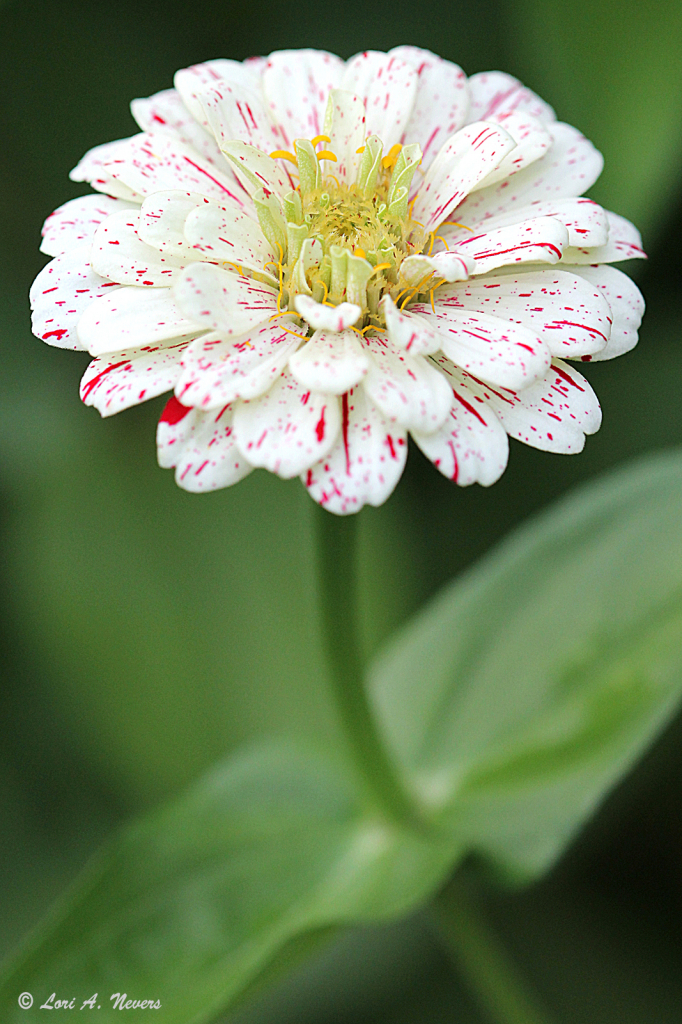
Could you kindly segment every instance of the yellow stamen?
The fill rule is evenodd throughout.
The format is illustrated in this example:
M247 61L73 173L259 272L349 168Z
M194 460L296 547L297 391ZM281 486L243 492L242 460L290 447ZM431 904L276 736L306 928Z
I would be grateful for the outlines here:
M382 166L387 169L394 166L403 147L401 144L396 143L391 148L386 156L382 160Z
M311 143L314 149L319 142L324 141L330 144L331 138L323 134L320 134L311 139Z
M393 264L386 262L378 265L374 268L370 277L383 269L390 269Z
M282 330L295 336L303 340L308 340L308 335L305 336L298 333L283 326L282 325Z
M465 225L458 222L445 221L443 224L455 226L462 228L473 233L473 229Z
M357 154L361 154L365 152L366 146L364 145L359 148L356 151Z
M276 159L278 158L288 160L297 166L297 157L288 151L284 150L275 150L269 154L271 158Z
M318 160L326 159L328 160L337 161L337 156L332 152L328 150L323 150L319 152L318 151L317 156Z
M409 202L408 207L409 217L412 218L413 210L415 204L418 198L418 195L415 195L413 199Z
M359 247L354 250L354 255L361 258L366 258L366 254L364 250Z
M443 236L435 234L434 238L443 242L443 243L446 247L447 251L450 252L449 246L447 241Z
M430 257L435 243L435 236L434 232L429 232L429 233L431 240L429 248L427 255L428 256Z
M229 266L236 270L240 276L245 277L244 271L242 269L239 265L226 261L228 266Z

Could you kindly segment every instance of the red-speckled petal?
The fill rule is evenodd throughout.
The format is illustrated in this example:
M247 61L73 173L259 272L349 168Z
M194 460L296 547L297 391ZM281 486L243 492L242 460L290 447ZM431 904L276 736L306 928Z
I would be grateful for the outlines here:
M555 202L561 199L577 197L589 189L599 176L603 166L603 157L578 130L564 123L556 122L546 125L554 140L552 147L543 157L523 170L502 182L482 189L469 196L457 209L450 219L471 226L489 217L507 213L514 209L536 202L545 201Z
M410 355L395 346L385 334L363 337L363 345L371 356L370 366L363 386L372 400L389 420L394 421L407 430L419 430L427 434L437 430L445 420L452 405L452 392L443 376L423 357Z
M400 427L389 421L367 396L364 387L360 386L342 397L342 426L334 446L326 457L311 467L301 478L313 499L325 509L337 515L352 514L367 504L374 506L382 505L391 494L402 474L407 456L407 435Z
M422 254L408 257L401 262L400 271L401 279L411 286L417 286L425 279L431 277L431 285L440 279L450 282L466 280L470 274L478 271L473 258L459 252L440 252L430 256Z
M463 374L455 368L452 362L442 355L434 360L446 376L452 387L455 401L448 417L442 427L435 433L428 435L412 432L415 442L441 473L449 479L461 486L467 486L474 483L489 486L496 482L505 470L508 460L509 446L506 432L494 412L476 390L469 387Z
M552 108L538 96L511 75L497 71L474 74L468 80L471 102L469 120L485 120L493 116L498 117L507 113L526 113L545 122L555 121L556 116Z
M240 208L244 208L248 201L241 192L232 175L228 176L203 159L197 151L166 135L149 133L131 138L127 149L119 152L116 158L105 163L103 169L118 181L122 182L139 196L147 196L155 192L178 189L199 193L225 202L230 201Z
M184 105L196 122L209 130L206 120L206 116L199 98L204 92L222 83L235 87L241 87L248 91L260 93L260 74L257 68L246 62L240 62L227 59L217 59L177 71L174 77L174 85L181 98Z
M349 184L354 182L362 157L357 151L363 146L367 134L365 110L362 100L355 94L341 90L333 90L330 94L330 123L328 133L330 141L326 147L338 158L336 162L322 160L323 174L332 173L340 180Z
M243 456L235 444L233 425L233 409L228 406L220 410L207 412L182 406L175 398L171 398L163 412L157 430L157 450L159 464L164 468L176 467L175 479L178 485L184 489L193 493L209 491L232 485L238 482L251 472L253 468Z
M137 232L140 215L139 211L124 210L113 214L97 228L92 242L91 263L93 270L103 277L121 284L155 287L169 287L186 265L189 257L182 257L160 252L140 239Z
M123 210L138 210L137 204L130 203L104 195L98 194L79 197L64 204L52 213L45 222L42 229L43 238L40 251L51 256L58 256L91 240L100 224L113 213Z
M226 83L218 83L216 86L202 93L198 97L202 105L209 128L221 148L226 142L238 139L267 153L280 148L285 144L281 134L272 122L264 103L258 94Z
M214 199L198 205L188 213L184 226L184 233L196 259L226 262L261 273L268 274L277 283L271 269L265 266L275 261L275 255L256 221L231 207L226 207Z
M627 352L634 348L638 340L638 330L644 313L645 305L643 297L637 286L627 275L613 267L605 265L596 267L588 266L567 267L566 270L573 272L583 278L603 296L609 307L612 322L609 340L605 347L585 359L599 361L614 358Z
M362 312L360 307L352 303L341 303L336 306L328 306L314 301L310 296L298 295L295 299L295 307L297 311L315 330L342 331L355 324Z
M86 405L94 406L104 418L153 398L170 390L174 387L180 373L182 355L188 344L189 340L179 340L153 346L117 353L111 356L93 359L86 370L80 384L80 397Z
M357 385L365 375L369 367L369 360L362 347L358 335L347 330L339 333L330 331L316 331L309 340L290 356L289 365L291 373L300 384L307 389L340 395Z
M483 122L478 122L462 129L449 139L440 150L430 167L419 189L412 216L429 230L434 229L449 217L476 185L498 166L507 153L515 149L515 142L501 127Z
M579 453L584 448L585 435L595 433L601 425L601 410L595 394L587 381L569 364L556 360L545 377L519 392L482 385L481 396L488 401L510 436L541 450L564 454Z
M441 346L441 340L438 332L427 319L407 309L399 310L388 294L382 298L380 306L386 320L387 332L392 343L400 349L414 356L430 354L439 350Z
M411 118L417 92L418 74L407 62L390 54L374 51L365 51L354 56L347 62L340 87L359 96L366 105L366 130L368 135L376 134L383 141L385 153L396 143L400 143Z
M564 262L572 264L594 264L620 262L631 259L647 259L646 254L643 249L641 235L635 226L623 217L609 211L605 211L608 219L608 240L604 245L591 248L580 247L576 248L570 247L565 250L563 258Z
M449 289L439 289L439 307L466 310L489 314L501 320L523 325L543 340L551 355L566 358L577 358L604 350L611 333L611 311L607 299L596 286L580 276L557 269L530 271L516 275L492 276L476 279Z
M231 163L235 174L243 189L251 196L263 189L282 196L293 190L292 177L280 165L283 161L275 161L266 153L238 139L224 143L224 153Z
M487 120L502 127L516 141L516 148L507 154L496 169L491 172L484 180L476 185L474 190L490 186L515 174L540 159L551 148L553 141L552 134L540 120L527 114L507 113L500 115L493 115Z
M241 451L251 464L268 469L285 479L299 475L326 455L332 447L341 427L340 401L336 396L312 392L301 387L289 373L285 372L265 394L252 401L237 403L234 418L236 439Z
M466 76L460 67L424 49L408 45L396 47L389 51L390 55L402 59L416 71L418 76L417 89L412 113L402 138L403 143L418 143L422 151L422 170L426 170L443 144L466 123L469 107L469 93Z
M435 315L429 306L419 304L412 308L427 317L440 334L442 351L457 365L471 374L503 387L520 388L543 376L550 364L550 354L544 342L532 331L525 327L488 314L471 312L440 301L435 304Z
M70 179L77 182L87 182L97 191L122 200L138 204L142 202L143 195L131 188L122 181L114 177L105 165L113 161L126 158L130 152L132 144L145 136L138 135L133 137L115 141L98 146L88 151L70 173Z
M253 279L224 270L210 263L197 263L186 267L175 286L175 295L178 306L187 317L208 330L219 330L227 336L241 334L266 321L277 311L277 291L266 284L260 283Z
M494 228L483 233L471 235L458 241L457 252L466 255L473 263L471 275L485 274L500 267L517 264L536 263L558 263L568 242L568 230L558 219L543 217L500 228Z
M91 302L77 323L77 332L81 345L94 356L140 348L166 341L195 335L200 327L184 318L174 303L171 288L121 287Z
M517 224L534 218L549 217L559 220L568 229L568 245L590 247L604 245L608 238L609 229L606 211L592 200L583 197L550 201L534 202L521 207L514 206L510 211L483 219L465 227L450 225L443 227L440 233L451 248L481 230L490 230Z
M54 347L82 350L86 347L78 337L76 327L85 310L97 299L119 289L115 283L106 280L93 272L89 263L91 245L86 243L61 255L46 265L33 282L29 295L32 312L32 330L35 335Z
M176 386L176 396L186 405L208 408L222 407L238 398L253 399L266 392L283 372L290 355L300 345L300 340L283 329L283 324L291 325L291 320L279 320L274 324L268 324L237 337L226 337L218 331L204 336L189 347L183 356L183 369Z
M196 150L204 159L230 178L232 173L214 138L190 113L175 89L168 89L147 98L134 99L131 104L131 112L143 132L167 134L185 146L189 146Z
M290 147L296 138L312 138L323 133L324 118L330 91L340 86L345 64L340 58L330 53L311 49L277 51L269 55L262 76L262 88L271 116L281 131L284 143Z
M208 198L196 193L173 190L154 193L145 200L141 207L137 230L140 238L155 249L177 256L188 256L195 259L201 259L200 254L195 254L190 243L185 239L184 228L185 222L190 212L202 204L211 202Z

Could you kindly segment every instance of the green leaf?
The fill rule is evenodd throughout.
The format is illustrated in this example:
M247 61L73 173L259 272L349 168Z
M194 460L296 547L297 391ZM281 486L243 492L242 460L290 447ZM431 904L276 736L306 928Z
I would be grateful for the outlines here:
M58 999L76 997L77 1008L96 991L100 1024L121 1019L109 996L125 992L130 1000L160 999L163 1024L195 1024L209 1019L240 996L279 956L290 959L297 937L304 946L319 930L340 923L396 917L424 898L444 877L453 859L452 843L436 844L403 833L366 814L342 769L288 746L271 745L252 750L219 768L179 800L129 828L98 857L65 904L37 934L7 972L0 987L0 1019L9 1024L29 1024L53 990ZM33 1010L21 1010L17 1000L22 991L34 995Z
M387 648L372 670L372 689L389 737L414 786L455 840L491 859L507 873L527 878L540 874L551 865L612 786L619 780L677 707L682 686L682 456L678 453L654 458L590 484L529 523L461 579L445 589Z

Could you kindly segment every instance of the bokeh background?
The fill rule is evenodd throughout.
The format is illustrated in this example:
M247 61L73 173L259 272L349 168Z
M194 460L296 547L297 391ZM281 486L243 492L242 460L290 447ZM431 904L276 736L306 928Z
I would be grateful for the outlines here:
M154 433L162 398L106 422L78 402L77 385L87 357L49 348L30 336L27 291L45 259L38 252L40 224L55 206L87 190L68 181L68 172L88 147L136 132L127 103L171 85L175 69L217 56L240 58L281 48L313 45L345 55L407 42L433 49L472 73L497 67L514 73L554 105L560 118L579 126L606 155L606 170L591 195L639 224L651 259L632 269L649 304L638 350L620 360L586 368L604 408L604 426L578 458L545 455L513 442L509 469L494 489L458 489L442 479L415 449L396 493L383 508L361 513L363 629L367 655L431 594L532 513L579 482L629 459L682 442L681 236L682 232L682 4L670 0L453 0L440 8L399 0L383 5L357 0L338 5L268 0L249 6L229 0L96 3L92 0L17 0L0 4L0 520L3 585L0 591L0 956L25 934L116 824L170 796L230 749L263 732L304 734L332 744L337 737L317 633L310 504L298 481L284 483L259 471L233 489L201 497L185 495L155 463ZM673 1024L682 1020L682 726L678 720L608 802L548 880L516 894L484 886L485 911L559 1022L571 1024ZM250 1001L228 1019L236 1024L484 1023L452 972L423 914L388 929L353 931L273 989ZM572 628L570 607L557 629Z

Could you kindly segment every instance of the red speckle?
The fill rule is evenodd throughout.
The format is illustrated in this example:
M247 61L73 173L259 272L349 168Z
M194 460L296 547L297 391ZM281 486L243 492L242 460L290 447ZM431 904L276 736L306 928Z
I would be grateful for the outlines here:
M191 407L188 407L179 402L175 396L172 396L167 403L160 418L160 422L164 422L173 425L181 421L190 411Z
M347 475L350 475L350 463L349 454L348 431L349 417L348 396L347 392L342 395L342 433L346 463L346 471Z
M325 415L326 406L323 406L319 420L315 427L315 431L318 442L321 443L324 437L325 431Z
M63 336L69 334L68 329L58 329L46 333L42 336L42 340L46 340L51 337L55 337L59 340L61 340Z

